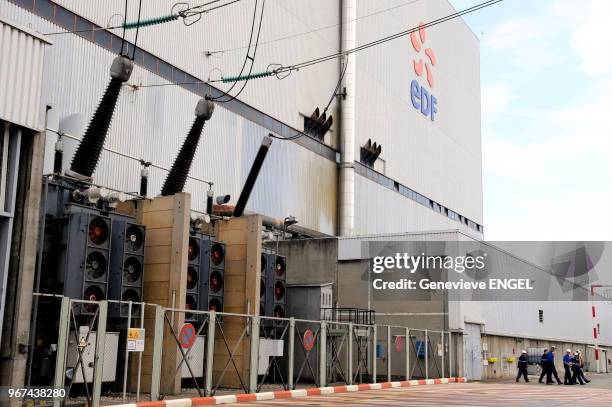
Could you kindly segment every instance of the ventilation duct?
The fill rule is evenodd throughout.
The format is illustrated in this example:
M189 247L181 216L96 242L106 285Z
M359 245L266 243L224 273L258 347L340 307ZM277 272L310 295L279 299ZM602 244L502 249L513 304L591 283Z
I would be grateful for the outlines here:
M162 196L172 195L183 191L201 135L205 122L211 118L214 110L214 104L210 101L203 98L199 100L195 110L196 117L188 134L164 182L161 193Z

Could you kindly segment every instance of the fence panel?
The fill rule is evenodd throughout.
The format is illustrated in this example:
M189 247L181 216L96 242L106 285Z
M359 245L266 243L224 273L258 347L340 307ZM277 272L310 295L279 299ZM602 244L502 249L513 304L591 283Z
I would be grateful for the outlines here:
M409 356L411 365L410 368L410 375L411 379L423 379L428 378L428 362L427 364L428 354L426 344L426 331L424 330L410 329L410 335L409 348L410 354Z
M68 396L64 405L100 405L100 395L104 394L103 406L140 401L205 396L226 393L243 393L345 384L354 384L447 377L451 376L449 333L386 325L364 325L350 322L306 320L167 308L158 305L124 302L95 302L58 298L61 303L54 382L57 387L66 386ZM147 362L143 366L143 355Z

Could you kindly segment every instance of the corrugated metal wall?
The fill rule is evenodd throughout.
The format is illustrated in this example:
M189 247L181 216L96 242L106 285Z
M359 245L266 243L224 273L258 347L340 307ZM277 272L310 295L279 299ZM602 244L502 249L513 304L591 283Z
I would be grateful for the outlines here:
M8 121L30 129L39 130L43 128L43 114L41 102L42 76L45 46L51 42L39 35L24 27L20 27L0 16L0 55L4 56L0 60L0 96L0 119Z
M355 230L362 234L389 233L397 233L409 231L417 231L438 230L457 229L476 238L482 238L482 234L466 226L428 208L364 177L355 176Z
M204 15L198 23L187 27L180 21L141 29L137 45L199 78L217 78L221 75L233 76L238 74L244 59L251 29L255 0L245 0ZM336 52L339 48L339 36L340 6L339 1L320 0L294 1L267 0L255 65L253 72L265 71L270 63L287 65ZM241 100L278 119L299 129L304 126L299 113L310 115L316 106L324 106L335 87L339 73L339 61L331 61L297 72L281 81L272 78L251 81L240 96ZM67 0L54 1L101 26L121 24L121 16L110 17L124 12L125 0L105 0L103 8L98 1ZM173 2L165 0L148 0L142 3L142 19L170 14ZM128 2L128 21L136 21L138 13L138 2ZM300 35L306 32L324 27L329 27L310 35ZM136 30L127 32L127 39L133 42ZM204 52L226 50L207 57ZM229 85L217 84L221 89L227 89ZM189 1L192 6L203 2ZM257 0L258 8L262 6L262 0ZM132 82L137 82L137 77L133 76Z
M410 56L401 51L406 41L400 40L385 45L373 54L367 51L358 55L358 122L361 144L369 137L382 142L388 176L481 223L480 155L463 155L464 149L476 149L470 144L480 133L473 133L466 147L458 148L455 142L445 143L450 136L416 116L401 99L385 97L397 93L398 84L404 86L404 77L395 75L411 66ZM292 143L275 142L248 208L275 217L298 216L301 225L332 234L336 232L336 164ZM192 120L196 96L175 86L156 88L124 89L107 144L110 148L169 168ZM218 75L216 68L233 75L241 64L245 49L233 50L207 57L203 52L216 47L237 48L247 42L254 3L250 0L208 14L193 27L185 27L180 21L141 29L138 44L145 49L201 78ZM319 1L267 2L258 61L292 63L338 50L340 26L339 2ZM45 73L45 101L55 106L53 116L57 118L81 111L85 122L89 119L107 82L112 54L75 35L56 35L49 68ZM192 170L192 176L214 182L216 192L237 195L265 129L220 107L205 130L204 140ZM299 113L309 115L316 106L323 107L338 77L338 61L331 61L299 72L282 81L271 79L251 81L240 98L266 113L297 128L304 127ZM459 228L480 238L480 233L358 175L356 179L356 234ZM402 3L387 0L373 7L360 0L359 42L370 40L376 35L404 28L412 6L375 13ZM96 175L97 182L128 191L137 191L139 164L135 161L105 152ZM98 3L69 0L57 0L60 4L102 26L118 24L121 19L113 14L123 12L123 1L111 0L102 7ZM5 2L0 10L42 32L61 32L59 28L19 7ZM478 43L463 23L456 23L453 29L462 32L462 46L468 50L467 57L453 54L453 58L478 60ZM144 3L142 18L167 14L170 10L167 2L156 0ZM136 84L167 83L163 79L137 66L129 83ZM186 188L194 193L194 207L202 210L206 185L192 180ZM426 18L449 11L447 0L428 2ZM157 192L165 174L163 170L152 169L151 193ZM469 122L471 127L478 127L479 117L453 118L458 123ZM478 85L470 77L465 86L476 96ZM136 17L135 3L129 2L128 20ZM54 137L48 138L48 171ZM74 143L66 142L67 158L73 153ZM381 64L381 56L395 64ZM404 136L405 129L413 129L409 137ZM181 43L167 38L184 38ZM227 21L235 22L228 31ZM451 134L455 129L443 128ZM375 30L368 35L368 26Z
M336 164L292 142L274 141L248 205L247 209L279 218L294 214L303 226L331 234L335 233L336 213ZM169 168L194 119L194 110L198 97L186 90L175 86L134 90L128 87L123 89L105 147ZM109 79L109 67L115 55L73 34L55 37L55 45L48 50L48 63L44 72L43 100L54 107L49 127L57 129L57 119L76 113L82 113L83 127L87 124L100 99ZM235 203L262 139L269 131L219 106L205 128L202 141L195 158L191 173L195 177L214 182L214 190L220 194L230 193ZM94 175L95 182L125 191L138 191L140 166L137 161L105 151ZM12 4L4 3L0 8L1 15L8 15L17 21L31 22L38 30L48 32L58 28ZM193 209L204 210L207 185L190 179L185 189L192 193ZM146 83L161 83L163 79L137 66L132 75L132 79ZM151 195L158 194L166 174L164 170L152 169L149 188ZM45 171L51 172L55 134L49 133L47 139ZM65 140L66 169L76 147L76 141Z

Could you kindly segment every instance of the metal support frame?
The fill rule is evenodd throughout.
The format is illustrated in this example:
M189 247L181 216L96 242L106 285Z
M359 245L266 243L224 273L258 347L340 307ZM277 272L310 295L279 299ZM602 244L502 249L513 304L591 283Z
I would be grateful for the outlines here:
M267 318L260 318L260 323L263 329L260 329L260 334L263 333L263 338L265 339L271 339L284 341L289 331L289 321L285 320L272 320L273 323L271 327L267 327L272 329L272 337L268 337L266 326L266 322ZM270 374L271 372L276 380L277 373L284 390L292 389L285 380L282 372L278 364L278 360L279 356L271 356L269 360L268 367L258 384L255 392L259 392ZM285 325L279 337L277 328L281 328L281 324ZM261 341L262 337L260 335L258 341ZM259 369L259 363L256 367ZM249 390L249 394L253 392ZM257 371L259 377L259 371L258 372Z
M98 311L98 320L96 336L96 342L94 360L93 391L93 406L95 407L99 406L100 402L103 370L103 361L105 350L106 326L108 311L108 301L100 301ZM83 372L83 376L85 379L85 372Z
M300 340L300 348L304 355L304 359L297 373L296 377L294 381L293 390L299 382L305 367L308 368L314 380L316 385L319 386L318 380L321 378L316 375L310 363L309 358L310 353L315 349L313 348L307 351L303 345L303 333L297 326L295 331ZM315 343L321 332L320 326L313 334ZM301 322L305 320L300 320ZM319 362L321 360L319 357Z
M288 346L288 354L289 352L288 359L289 357L288 364L288 385L289 389L293 389L294 383L293 384L294 378L294 365L295 361L294 360L295 356L294 352L295 348L295 320L292 316L289 320Z
M144 352L138 352L138 370L136 390L136 402L140 402L141 375L142 369L142 353ZM146 304L144 302L141 306L140 325L140 329L144 329L145 309Z
M441 364L441 377L445 377L445 356L446 354L444 344L445 344L444 337L444 332L440 332L441 338L442 357Z
M203 395L190 363L189 364L188 356L193 348L191 347L186 350L182 346L178 336L179 334L174 330L173 323L164 313L164 318L171 332L179 351L180 351L182 358L176 368L175 372L175 376L178 374L183 364L185 364L190 374L194 384L199 396L202 397ZM195 335L196 337L200 335L201 332L204 328L208 319L205 319L198 330Z
M205 377L205 392L206 396L210 396L212 393L213 383L214 349L215 332L216 320L216 312L212 311L209 315L207 335L206 352Z
M127 346L124 351L124 361L123 382L122 401L125 404L127 397L126 398L127 389L127 377L129 362L129 357L130 353ZM132 305L132 301L128 301L128 314L126 327L128 332L131 327Z
M377 361L376 349L377 343L377 329L376 325L373 325L372 328L373 333L372 334L372 353L371 357L372 361L372 383L376 383L377 381L377 371L376 367Z
M320 387L325 387L326 385L327 358L326 351L327 329L327 325L326 321L321 321L320 330L320 336L319 363L319 383Z
M219 328L219 332L229 356L228 360L222 370L220 375L213 388L211 395L214 395L216 391L219 387L231 363L242 387L242 388L245 393L250 393L248 388L249 384L245 385L244 381L236 364L235 357L239 349L242 345L242 342L250 329L247 320L244 328L234 347L230 349L229 341L224 332L221 323L221 319L217 317L216 323ZM214 338L211 342L214 344ZM216 312L212 311L211 315ZM212 375L212 368L211 373Z
M152 376L150 397L151 401L155 401L159 400L161 379L162 355L163 350L164 324L164 308L160 305L155 305L155 325L153 349L152 364Z
M353 324L349 322L348 327L348 332L347 355L347 376L348 385L352 385L353 383L353 345L352 347L353 341Z
M449 334L448 343L449 353L448 351L449 361L449 377L456 377L454 376L453 375L453 359L452 340L452 332L450 331L447 333Z
M429 344L428 330L426 328L424 332L424 336L425 342L424 340L425 350L425 379L429 379L429 368L428 364L429 356L428 354Z
M287 323L282 338L287 333L288 351L288 389L295 389L304 368L308 367L313 375L316 387L326 387L330 378L327 373L331 361L335 356L335 363L344 364L340 361L345 356L346 376L345 380L348 385L355 383L377 382L377 358L378 329L386 331L385 341L387 346L386 381L393 381L393 330L399 330L397 337L405 336L405 380L411 380L413 373L411 363L411 345L414 346L411 335L414 331L407 327L384 325L364 325L337 322L341 327L331 331L329 322L304 320L292 318L279 318ZM238 348L230 349L227 338L220 324L221 315L241 316L246 318L245 328L237 343L241 343L243 338L250 335L250 370L249 379L243 385L245 392L256 393L259 389L258 376L260 333L262 322L259 316L202 311L208 316L207 323L202 324L201 329L205 329L207 337L205 363L204 389L207 396L213 395L232 361ZM97 302L98 311L91 321L88 333L93 331L92 327L96 326L97 339L95 345L93 384L93 391L87 396L92 406L99 406L101 390L104 348L108 307L108 301ZM67 353L72 321L78 331L72 308L88 301L72 300L68 298L62 298L55 378L54 385L60 387L64 387ZM167 312L176 312L180 310L155 305L155 323L154 327L151 401L160 400L161 375L165 322L169 322ZM430 375L429 366L431 352L437 355L430 342L431 336L439 334L443 351L441 377L445 377L447 366L449 377L453 375L452 352L452 332L422 330L424 349L418 350L413 348L417 355L416 362L420 366L418 355L424 350L424 360L425 370L420 373L428 380ZM295 379L295 337L301 334L296 322L320 325L314 336L318 347L318 373L308 363L309 352L304 349L304 361ZM224 341L229 353L229 359L217 383L213 383L213 369L215 353L215 338L218 334ZM328 349L328 334L333 342L340 337L340 331L344 332L342 343L334 349ZM355 350L354 340L357 344L359 366L357 374L353 375ZM360 379L356 377L365 369L367 377ZM349 338L344 355L342 353L342 344ZM128 312L128 329L132 324L131 312ZM126 392L126 376L123 377L124 399ZM80 357L77 363L84 370L83 363ZM61 406L61 400L54 402L54 406ZM123 371L129 364L126 360ZM450 361L444 360L447 354ZM141 316L140 326L144 322ZM189 364L187 360L181 362Z
M59 331L56 357L56 361L54 381L54 387L59 388L63 388L65 379L65 370L70 321L70 315L71 305L70 298L64 296L61 301L61 305L59 319ZM60 407L61 403L60 399L54 399L53 403L53 407Z
M257 389L258 384L257 380L259 365L259 343L260 321L260 316L254 316L251 318L250 331L251 336L250 347L250 364L249 387L249 393L255 393Z
M343 366L341 359L342 351L346 343L351 341L352 338L349 334L347 325L339 325L339 328L333 328L330 334L330 344L329 348L330 354L328 358L329 362L329 369L333 376L326 379L334 381L338 374L345 384L350 384L350 373L347 374L347 370L348 364ZM337 334L341 332L341 336Z
M410 343L411 345L410 336L410 330L409 328L405 328L405 349L406 353L405 360L405 376L407 381L411 380L410 379Z
M392 373L391 371L392 367L391 362L391 353L392 355L391 348L391 326L387 326L387 370L387 382L391 382Z

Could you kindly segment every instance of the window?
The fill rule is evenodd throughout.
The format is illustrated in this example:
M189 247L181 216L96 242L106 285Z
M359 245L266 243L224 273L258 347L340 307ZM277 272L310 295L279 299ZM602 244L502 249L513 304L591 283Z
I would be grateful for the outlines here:
M539 315L539 322L542 323L544 322L544 311L542 310L540 310L538 311Z

